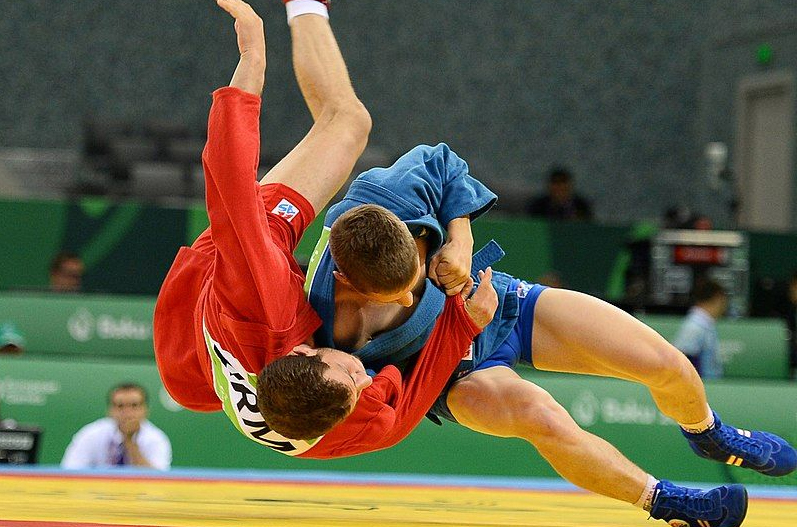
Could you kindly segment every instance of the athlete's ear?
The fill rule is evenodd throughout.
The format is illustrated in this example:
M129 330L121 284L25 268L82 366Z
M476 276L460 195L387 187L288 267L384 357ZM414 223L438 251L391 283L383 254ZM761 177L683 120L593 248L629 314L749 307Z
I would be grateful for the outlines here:
M333 271L334 277L335 279L346 285L351 286L351 284L347 278L344 274L336 270Z
M318 350L304 344L294 347L292 351L288 353L288 355L311 356L318 355Z
M412 291L408 291L400 298L395 302L404 307L412 307L414 298Z
M372 377L364 373L363 375L356 378L356 388L359 392L371 385L373 381Z

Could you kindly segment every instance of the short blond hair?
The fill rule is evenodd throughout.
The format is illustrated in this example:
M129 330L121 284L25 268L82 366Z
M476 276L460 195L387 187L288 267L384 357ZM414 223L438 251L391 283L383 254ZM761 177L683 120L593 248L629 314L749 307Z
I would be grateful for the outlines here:
M398 292L409 285L415 277L418 267L418 248L407 226L394 214L384 207L372 204L366 204L352 208L340 216L332 225L329 242L331 254L338 268L355 288L364 293L391 293Z

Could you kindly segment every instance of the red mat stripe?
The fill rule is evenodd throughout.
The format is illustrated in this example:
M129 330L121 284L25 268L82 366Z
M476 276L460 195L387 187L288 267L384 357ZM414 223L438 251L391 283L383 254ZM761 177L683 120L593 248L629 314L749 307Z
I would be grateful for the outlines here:
M156 527L158 526L144 525L118 524L81 523L83 522L63 522L41 521L26 521L0 520L0 527Z

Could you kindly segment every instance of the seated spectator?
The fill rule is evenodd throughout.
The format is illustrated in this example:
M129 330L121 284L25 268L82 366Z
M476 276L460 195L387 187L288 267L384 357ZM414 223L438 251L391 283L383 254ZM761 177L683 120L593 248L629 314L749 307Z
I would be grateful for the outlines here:
M82 278L85 270L83 262L77 254L67 251L62 251L57 254L50 264L50 290L56 292L77 292L81 290L82 284Z
M165 470L170 468L172 456L170 441L165 434L146 419L148 414L147 395L143 387L136 384L128 383L116 386L108 394L108 417L102 418L83 427L75 435L67 448L61 463L61 468L72 469L105 468L116 466L127 466L146 467Z
M694 213L689 207L682 205L673 205L666 210L663 216L662 225L663 229L683 229L706 230L713 230L714 226L710 217L699 213Z
M572 175L568 169L557 167L550 171L547 193L533 197L526 208L528 215L558 220L589 220L593 218L592 208L590 202L574 192Z
M707 279L696 284L693 294L694 303L683 322L673 342L674 346L683 352L695 367L701 377L707 379L715 379L723 376L723 366L719 356L719 340L716 327L716 321L724 315L728 306L728 295L724 288L715 281Z

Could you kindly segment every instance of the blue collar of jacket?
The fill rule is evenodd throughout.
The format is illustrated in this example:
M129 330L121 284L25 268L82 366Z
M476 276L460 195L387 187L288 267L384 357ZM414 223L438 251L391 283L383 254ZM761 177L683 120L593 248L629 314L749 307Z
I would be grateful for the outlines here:
M411 317L399 327L378 335L359 350L345 349L336 345L333 336L335 309L335 279L333 273L335 267L328 248L326 248L319 261L309 293L309 301L324 323L315 334L315 346L320 347L331 347L341 349L357 356L371 368L378 370L386 364L401 362L421 348L431 332L437 318L442 312L446 296L427 278L424 291Z
M386 364L399 364L421 349L432 331L445 302L445 295L427 278L424 291L411 317L399 327L381 334L358 350L342 349L357 356L371 369L378 370ZM336 347L333 336L335 309L335 279L333 273L335 267L328 248L324 247L318 266L314 269L309 294L309 301L323 321L322 327L315 333L315 346ZM517 295L505 294L512 278L502 273L495 273L493 282L499 296L499 306L494 320L479 337L480 347L490 348L506 339L515 322L518 312ZM494 263L506 253L492 240L472 257L472 275L476 276L476 272Z

